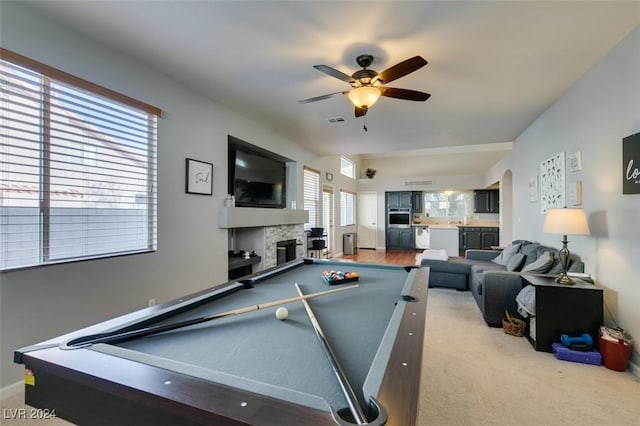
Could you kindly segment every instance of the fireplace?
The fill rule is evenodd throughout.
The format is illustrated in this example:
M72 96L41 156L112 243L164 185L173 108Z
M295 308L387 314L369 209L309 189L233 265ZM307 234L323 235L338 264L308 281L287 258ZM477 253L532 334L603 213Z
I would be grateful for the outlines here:
M296 259L296 247L297 243L296 239L291 239L287 240L277 241L277 265Z

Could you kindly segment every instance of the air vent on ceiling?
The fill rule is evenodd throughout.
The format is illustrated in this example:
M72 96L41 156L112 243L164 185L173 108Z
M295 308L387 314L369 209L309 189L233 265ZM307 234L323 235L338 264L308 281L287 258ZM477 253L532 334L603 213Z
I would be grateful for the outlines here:
M332 118L327 118L327 121L330 123L341 123L346 122L345 118L343 117L330 117Z
M405 181L405 186L429 186L433 185L433 181L429 180L425 180L423 181Z

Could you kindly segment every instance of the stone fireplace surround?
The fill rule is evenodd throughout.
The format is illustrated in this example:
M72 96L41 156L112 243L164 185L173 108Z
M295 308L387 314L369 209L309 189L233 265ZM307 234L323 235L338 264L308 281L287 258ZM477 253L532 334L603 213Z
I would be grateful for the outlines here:
M259 227L233 228L229 230L229 250L236 251L255 251L257 255L262 256L262 261L258 264L254 266L254 272L277 265L277 243L281 241L293 239L296 240L296 258L304 257L304 231L302 223L294 225L279 225Z
M253 273L277 265L277 245L279 241L296 239L296 258L303 257L305 253L305 240L304 225L308 220L308 214L307 210L233 207L220 207L219 212L219 227L228 229L228 249L233 252L244 251L255 251L262 259L260 263L254 265Z

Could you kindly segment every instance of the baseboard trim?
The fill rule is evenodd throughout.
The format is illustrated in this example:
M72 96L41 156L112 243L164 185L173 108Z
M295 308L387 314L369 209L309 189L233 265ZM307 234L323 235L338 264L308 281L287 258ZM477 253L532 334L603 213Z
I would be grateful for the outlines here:
M639 378L640 378L640 365L637 364L631 361L630 361L628 365L628 370L635 376Z
M18 395L24 392L24 382L19 381L13 384L12 384L0 389L0 400L4 400L11 397Z

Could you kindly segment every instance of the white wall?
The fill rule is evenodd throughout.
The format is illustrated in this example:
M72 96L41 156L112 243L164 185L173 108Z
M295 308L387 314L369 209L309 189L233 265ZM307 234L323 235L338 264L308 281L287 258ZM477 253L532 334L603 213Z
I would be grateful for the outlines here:
M605 321L610 325L615 322L632 334L636 342L640 341L640 226L640 195L622 195L622 138L640 132L640 27L638 27L584 76L558 101L544 113L515 141L512 153L492 169L485 179L487 183L497 181L508 168L513 172L513 236L517 239L528 239L559 247L561 236L542 233L543 216L538 202L530 203L528 196L528 177L539 174L539 163L560 152L565 152L566 156L578 151L582 151L582 171L565 173L567 182L582 181L583 191L583 206L588 216L591 233L589 237L570 237L569 249L585 259L586 269L605 290ZM633 359L636 375L640 361L636 348Z
M126 57L40 17L22 5L12 2L3 2L0 24L2 47L162 108L166 116L159 121L158 158L158 251L153 253L43 267L0 274L0 388L20 380L22 368L12 362L13 350L128 312L147 306L148 300L154 298L160 303L227 280L227 230L218 228L218 212L227 191L227 134L232 135L298 161L298 180L301 181L303 163L318 168L316 156L264 128L193 92L131 58ZM214 197L184 194L185 157L214 163ZM301 185L297 190L301 200Z

